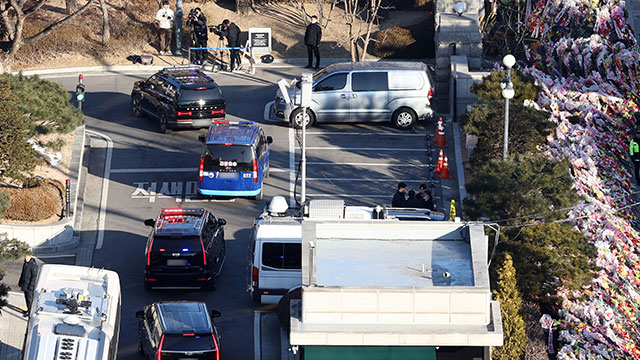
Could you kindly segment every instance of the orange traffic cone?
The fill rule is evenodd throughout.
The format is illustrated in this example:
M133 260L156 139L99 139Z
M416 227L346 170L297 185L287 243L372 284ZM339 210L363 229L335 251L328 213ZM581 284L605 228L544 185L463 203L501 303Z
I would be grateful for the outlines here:
M437 163L436 168L433 172L434 173L440 173L442 169L444 159L443 156L443 151L441 148Z
M443 124L440 124L437 129L436 132L436 136L435 138L436 142L436 146L440 148L446 148L446 142L445 129Z
M449 173L448 158L446 155L444 158L444 163L440 173L440 178L443 179L447 179L451 178Z
M434 142L437 142L438 134L438 130L443 123L442 117L440 117L439 116L438 121L436 126L435 135L433 139Z

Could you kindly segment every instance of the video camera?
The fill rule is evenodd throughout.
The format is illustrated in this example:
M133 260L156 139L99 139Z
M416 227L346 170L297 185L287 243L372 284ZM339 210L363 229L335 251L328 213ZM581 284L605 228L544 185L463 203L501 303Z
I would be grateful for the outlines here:
M219 24L214 26L209 26L209 31L221 37L223 37L223 35L222 34L225 29L225 27L223 24Z
M189 11L188 18L191 19L195 19L196 17L196 9L194 8Z

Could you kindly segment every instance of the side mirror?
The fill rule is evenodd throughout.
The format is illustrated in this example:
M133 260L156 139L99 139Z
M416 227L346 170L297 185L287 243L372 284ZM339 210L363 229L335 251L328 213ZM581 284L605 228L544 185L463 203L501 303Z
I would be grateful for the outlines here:
M206 135L204 134L199 134L198 136L198 140L202 143L204 144L206 141Z
M154 227L155 225L155 220L153 219L148 219L144 220L144 222L145 226Z
M211 318L216 318L221 316L221 312L218 310L213 309L211 310L210 311Z
M145 311L141 310L135 313L136 318L143 319L144 319L144 312Z
M267 136L267 137L266 139L268 144L271 144L273 142L273 138L271 136Z
M222 226L226 225L226 220L221 218L217 220L217 224L218 226Z

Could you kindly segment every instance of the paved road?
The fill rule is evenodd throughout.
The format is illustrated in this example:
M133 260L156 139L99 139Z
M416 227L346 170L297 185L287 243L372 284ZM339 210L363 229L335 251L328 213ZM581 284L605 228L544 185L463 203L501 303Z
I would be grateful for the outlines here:
M254 120L262 123L266 134L275 138L272 147L271 177L266 181L264 202L245 199L199 200L193 199L200 147L197 137L206 130L174 132L166 135L158 133L156 124L150 118L137 119L130 116L129 95L133 81L151 75L85 75L87 98L84 108L87 119L87 129L106 135L113 141L107 196L105 202L104 232L98 238L98 248L94 253L93 266L114 269L120 274L123 303L119 359L137 359L135 311L152 301L181 299L206 301L210 307L223 311L218 323L222 336L222 354L233 354L234 359L254 359L254 310L267 311L272 308L253 306L246 292L246 265L248 237L253 218L261 212L267 200L276 194L291 197L298 154L295 132L287 127L264 119L265 104L272 100L276 89L275 82L281 77L290 77L301 72L299 68L260 69L255 76L219 74L213 75L226 96L228 120ZM370 125L354 124L322 126L310 129L308 133L308 193L310 198L342 198L349 204L389 204L397 181L406 181L412 189L430 178L427 154L431 155L432 143L425 138L426 127L420 126L410 133L397 131L387 124ZM204 206L226 220L227 259L216 292L166 291L144 291L142 284L143 254L148 229L142 223L143 219L155 217L162 207ZM106 142L95 137L90 157L89 173L101 179L104 169L104 160L107 156ZM75 89L76 76L49 78L63 84L69 90ZM102 191L102 181L90 181L85 191L92 196ZM100 207L85 205L83 217L99 213Z

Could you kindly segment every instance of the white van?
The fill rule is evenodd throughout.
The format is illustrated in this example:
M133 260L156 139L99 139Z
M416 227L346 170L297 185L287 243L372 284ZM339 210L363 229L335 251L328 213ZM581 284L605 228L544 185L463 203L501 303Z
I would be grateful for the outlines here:
M372 207L356 206L345 206L343 200L313 200L303 209L304 215L298 210L291 210L283 196L275 196L270 203L267 211L254 220L248 251L248 282L247 291L251 293L254 303L261 304L277 304L282 296L292 289L301 285L301 261L302 223L303 219L381 220L402 221L400 220L437 221L444 220L444 214L426 209Z
M269 210L254 220L249 246L249 260L248 291L251 292L254 303L271 304L277 304L281 297L294 287L298 286L301 282L301 247L302 219L288 212L288 205L283 197L274 197L269 206Z

